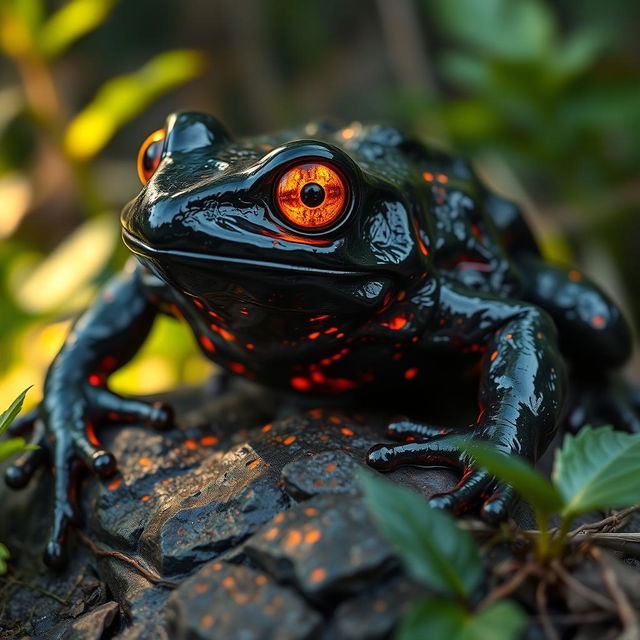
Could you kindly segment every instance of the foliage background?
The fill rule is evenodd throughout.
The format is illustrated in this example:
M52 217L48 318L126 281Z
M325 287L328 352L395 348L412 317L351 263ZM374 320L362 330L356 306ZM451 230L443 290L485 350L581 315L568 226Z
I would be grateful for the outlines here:
M623 303L637 328L640 315L640 282L637 258L640 247L640 49L640 4L632 0L597 1L489 0L172 0L73 0L80 9L50 20L67 3L53 0L0 0L0 331L0 406L6 406L25 386L36 384L28 402L37 402L44 370L61 344L73 316L88 304L97 289L127 257L118 240L118 210L139 188L134 164L139 144L174 109L201 109L215 114L237 135L248 135L321 117L392 122L418 132L426 139L472 156L480 172L497 191L521 202L550 258L579 264ZM208 376L211 369L196 353L187 330L168 320L159 322L141 355L112 379L116 390L148 394ZM198 50L202 55L168 62L112 95L106 103L100 89L111 78L139 70L153 57L172 49ZM56 127L47 127L41 116L50 106L53 86ZM98 93L103 97L101 113L83 111ZM16 15L32 45L16 55L21 33ZM93 11L95 25L80 37L87 12ZM151 86L172 76L178 88ZM63 33L72 34L63 52L59 42Z

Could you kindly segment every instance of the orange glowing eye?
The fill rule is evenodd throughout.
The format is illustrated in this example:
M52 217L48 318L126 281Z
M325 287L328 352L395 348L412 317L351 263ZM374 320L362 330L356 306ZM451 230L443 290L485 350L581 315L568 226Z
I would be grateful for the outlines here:
M142 183L146 184L157 168L160 162L162 155L166 133L164 129L159 129L146 138L141 146L138 154L137 163L137 169L138 175Z
M326 228L339 219L346 207L347 199L347 186L341 175L334 169L326 164L314 162L299 165L287 171L277 183L275 197L278 206L286 221L300 228L308 230L318 230Z

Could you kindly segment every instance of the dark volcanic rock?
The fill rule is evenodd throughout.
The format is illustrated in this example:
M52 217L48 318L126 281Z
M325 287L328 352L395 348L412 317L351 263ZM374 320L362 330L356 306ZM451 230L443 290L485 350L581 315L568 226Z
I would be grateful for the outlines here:
M388 542L379 535L373 527L364 503L360 498L348 496L321 496L308 501L284 513L279 514L246 544L245 549L248 555L279 581L293 583L308 597L315 601L334 600L341 596L355 593L374 580L380 579L395 563L395 557Z
M6 613L0 625L0 638L42 637L115 638L122 640L158 640L180 638L356 638L360 627L368 638L388 634L402 608L416 593L407 588L392 551L371 524L359 492L356 475L370 446L384 440L385 417L378 414L359 415L325 408L299 412L265 425L264 414L269 402L260 400L254 389L243 387L206 405L205 398L182 398L184 405L198 407L181 418L181 428L160 432L130 424L101 431L102 443L118 457L118 473L105 481L86 475L81 502L86 532L102 552L97 556L71 538L72 561L66 573L58 576L43 569L40 558L47 526L45 505L50 501L50 477L21 494L0 490L10 520L0 522L0 540L6 541L14 554L17 576L23 582L68 598L66 605L14 584L0 590L0 604ZM428 495L451 488L456 476L445 470L399 469L389 476Z
M239 639L246 640L258 640L264 638L283 640L302 640L315 637L321 623L321 616L310 608L300 596L290 589L278 585L263 573L244 567L214 562L203 567L186 581L173 593L168 602L167 622L171 637L187 640Z

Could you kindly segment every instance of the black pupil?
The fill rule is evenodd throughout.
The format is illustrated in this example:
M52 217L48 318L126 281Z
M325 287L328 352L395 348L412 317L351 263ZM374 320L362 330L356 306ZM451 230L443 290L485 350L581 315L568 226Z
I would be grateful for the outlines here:
M153 173L157 167L162 153L163 144L163 140L158 140L151 143L146 150L144 154L142 163L144 172L148 174Z
M306 184L301 190L300 197L303 204L309 207L316 207L323 203L325 196L325 192L322 186L314 182Z

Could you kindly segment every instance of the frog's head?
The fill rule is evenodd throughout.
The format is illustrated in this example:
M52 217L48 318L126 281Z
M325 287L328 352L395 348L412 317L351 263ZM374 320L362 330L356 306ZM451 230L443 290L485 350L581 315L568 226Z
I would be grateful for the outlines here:
M245 303L313 313L355 313L375 310L427 269L427 238L417 226L402 189L383 176L367 173L343 150L327 141L296 139L281 143L281 139L234 140L219 122L204 113L183 112L170 116L164 129L150 137L140 151L139 171L145 184L140 194L126 206L121 216L125 243L165 281L187 294L211 302L228 297L242 298Z

